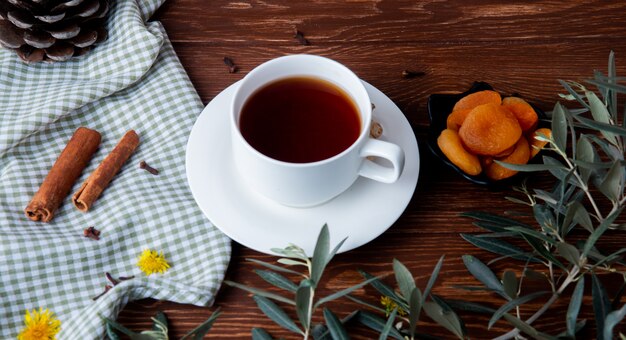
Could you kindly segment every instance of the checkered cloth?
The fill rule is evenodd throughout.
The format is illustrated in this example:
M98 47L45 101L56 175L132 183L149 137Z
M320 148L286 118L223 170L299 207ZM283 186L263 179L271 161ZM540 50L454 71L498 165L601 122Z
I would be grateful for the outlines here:
M222 280L230 257L230 240L208 222L195 203L186 182L184 154L188 135L202 104L178 59L161 25L147 20L164 0L111 0L108 40L86 56L63 63L24 65L12 51L0 49L0 339L15 338L23 324L25 311L41 307L51 309L62 323L59 339L85 339L102 338L104 334L102 317L114 318L128 301L149 297L197 305L211 305ZM23 211L75 130L82 125L102 133L102 145L73 188L72 194L111 150L128 129L135 129L140 136L140 145L89 212L83 213L74 208L68 195L50 224L27 220ZM144 248L163 251L171 267L165 274L144 275L136 265L137 259ZM135 275L134 279L123 282L95 301L91 299L103 292L106 283L105 272L110 272L114 277ZM83 229L93 225L102 232L99 241L83 237ZM161 171L157 177L137 166L142 159Z

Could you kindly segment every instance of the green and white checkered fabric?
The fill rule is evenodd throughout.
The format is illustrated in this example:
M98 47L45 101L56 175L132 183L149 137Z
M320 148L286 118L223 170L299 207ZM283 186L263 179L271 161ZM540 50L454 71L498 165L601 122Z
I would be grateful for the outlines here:
M102 317L114 318L128 301L147 297L199 305L210 305L222 281L230 256L230 240L209 223L197 207L187 186L184 157L188 134L203 106L178 59L161 25L146 21L164 0L112 0L108 40L86 56L65 63L25 65L9 50L0 49L0 339L15 338L23 324L25 311L41 307L50 309L62 322L60 339L87 339L102 338L104 334ZM102 133L102 145L73 189L73 193L112 149L127 130L134 129L140 136L140 146L88 213L80 213L67 197L51 223L32 222L25 217L23 211L75 130L82 125ZM144 248L163 251L171 267L165 274L144 275L135 264ZM115 276L136 276L131 280L122 282L96 301L91 299L104 291L106 271ZM83 229L91 225L102 231L99 242L83 237ZM157 177L137 167L142 159L161 171Z

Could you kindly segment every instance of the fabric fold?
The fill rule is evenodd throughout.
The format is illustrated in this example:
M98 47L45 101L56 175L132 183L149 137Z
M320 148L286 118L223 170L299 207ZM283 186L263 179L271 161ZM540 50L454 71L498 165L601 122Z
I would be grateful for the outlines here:
M112 2L109 40L84 57L61 64L23 65L11 51L0 50L0 274L0 338L15 338L22 326L25 311L41 307L54 312L61 322L60 339L96 339L104 336L102 317L114 318L128 301L147 297L206 306L212 304L230 259L230 240L209 222L198 209L187 185L184 158L187 139L192 126L202 109L202 104L177 57L162 26L156 22L144 22L161 4L161 0L120 0ZM75 192L113 148L126 131L134 129L140 137L139 146L87 213L80 212L72 204L70 195L66 197L51 223L45 224L28 220L22 212L75 129L81 126L97 130L102 134L101 146L70 192ZM171 267L165 274L144 275L136 265L137 259L144 248L162 251ZM115 276L135 276L133 280L125 281L94 301L108 283L105 272ZM83 230L91 225L101 231L100 241L83 237ZM137 166L142 159L160 170L159 176L151 175Z

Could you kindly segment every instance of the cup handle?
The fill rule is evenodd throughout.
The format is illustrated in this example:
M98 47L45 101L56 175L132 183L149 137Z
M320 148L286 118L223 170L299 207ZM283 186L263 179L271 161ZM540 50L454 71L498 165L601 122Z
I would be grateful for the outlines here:
M404 167L404 163L405 159L403 150L397 145L392 143L369 138L361 150L360 155L364 160L359 171L359 175L374 180L385 183L393 183L397 181L401 174ZM392 167L388 167L382 166L368 159L364 159L369 156L380 157L386 159L392 164Z

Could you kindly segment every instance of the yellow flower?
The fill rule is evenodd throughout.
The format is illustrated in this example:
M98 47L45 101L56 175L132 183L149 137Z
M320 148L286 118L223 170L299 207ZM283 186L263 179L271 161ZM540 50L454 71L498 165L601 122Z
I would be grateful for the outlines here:
M139 257L138 260L137 265L146 275L150 275L155 273L159 273L163 274L170 266L166 260L162 252L158 252L154 250L145 249Z
M61 322L52 315L54 314L47 309L38 308L39 310L34 309L32 312L27 310L25 316L25 326L16 338L19 340L55 340L57 334L60 330Z
M380 302L383 307L385 308L386 316L390 316L389 315L393 310L393 309L397 307L398 309L397 314L401 316L407 315L405 314L407 313L390 298L386 296L381 296Z

